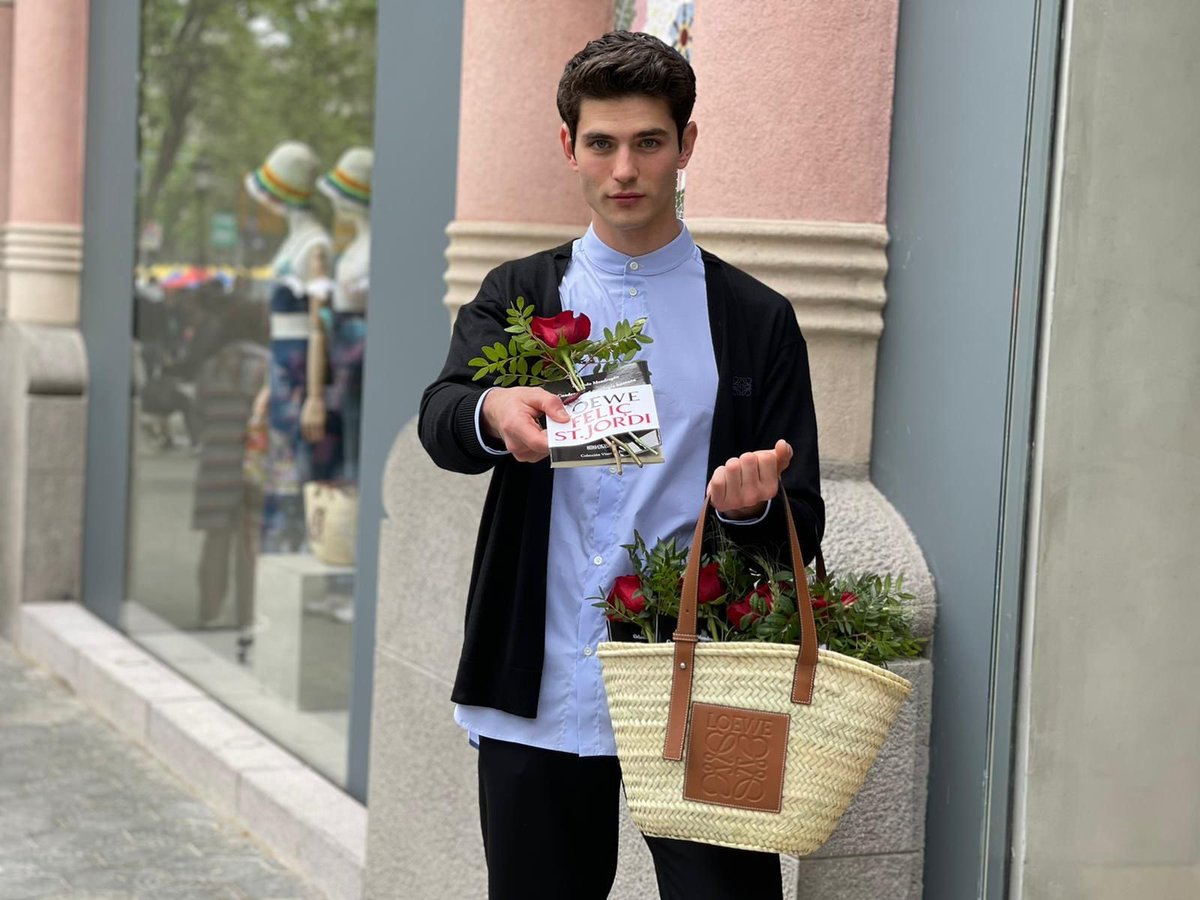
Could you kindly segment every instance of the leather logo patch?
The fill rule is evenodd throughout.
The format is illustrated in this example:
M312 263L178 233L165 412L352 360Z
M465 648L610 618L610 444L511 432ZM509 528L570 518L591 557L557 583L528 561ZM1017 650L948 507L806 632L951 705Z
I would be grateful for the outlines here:
M696 703L692 708L689 745L685 761L684 797L689 800L732 807L775 812L780 812L790 719L787 715L724 706Z

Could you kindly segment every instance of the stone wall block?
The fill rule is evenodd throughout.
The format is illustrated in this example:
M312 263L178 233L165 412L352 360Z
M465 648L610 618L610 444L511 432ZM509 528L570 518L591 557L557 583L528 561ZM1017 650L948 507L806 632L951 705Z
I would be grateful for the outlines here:
M862 787L831 837L816 855L822 857L846 857L914 851L923 849L933 666L930 660L897 660L888 666L892 671L913 683L913 692L903 706Z
M381 525L380 584L376 630L378 646L436 675L448 683L453 682L462 641L463 607L467 593L475 540L489 475L470 477L438 469L420 445L415 418L403 428L390 453L384 476L384 502L389 516Z
M30 471L27 476L26 497L22 602L73 599L80 597L80 562L82 547L84 477L81 471Z
M51 396L30 396L28 403L28 441L38 451L29 455L28 468L30 472L77 472L83 469L86 458L86 401L80 396Z
M903 576L905 590L914 595L911 605L914 613L913 631L920 636L932 636L935 618L936 594L933 579L916 539L902 517L875 486L865 479L840 477L827 472L822 481L822 493L826 503L826 526L822 549L830 571L871 572Z
M81 335L76 329L17 323L0 319L0 634L12 635L18 605L25 601L79 597L82 548L82 517L86 408L83 396L88 366Z
M797 868L797 900L921 900L923 880L923 854L918 852L873 856L833 858L808 858L799 860Z
M374 741L370 781L371 816L368 837L365 897L375 900L427 897L485 897L486 875L478 814L476 751L470 747L466 735L452 720L448 683L402 660L381 645L376 653L373 722Z

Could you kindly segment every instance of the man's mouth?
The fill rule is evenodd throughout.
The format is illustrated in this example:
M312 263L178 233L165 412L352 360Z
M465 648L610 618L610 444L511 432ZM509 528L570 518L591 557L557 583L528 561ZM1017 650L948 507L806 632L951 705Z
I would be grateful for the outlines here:
M643 194L632 192L622 192L610 195L610 199L616 202L623 202L630 203L638 200L644 197Z

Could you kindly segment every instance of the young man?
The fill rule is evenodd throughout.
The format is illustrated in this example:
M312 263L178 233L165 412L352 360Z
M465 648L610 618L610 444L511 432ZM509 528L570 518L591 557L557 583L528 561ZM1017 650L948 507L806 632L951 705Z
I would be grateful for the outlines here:
M456 718L479 747L480 809L491 898L606 898L616 871L620 771L595 647L606 635L604 615L587 600L628 569L624 550L636 528L649 542L673 535L686 543L705 493L740 544L779 545L786 531L776 485L782 475L807 557L812 558L823 530L816 431L805 345L788 300L698 247L675 214L676 177L696 148L695 75L681 55L650 35L615 32L591 42L566 65L558 90L562 150L594 215L581 240L497 267L458 315L445 368L422 399L419 429L422 442L438 466L467 474L494 470L482 515L467 606L464 646L453 694ZM543 418L569 421L560 399L539 387L481 388L467 361L504 335L505 311L520 294L542 317L569 310L588 314L594 331L645 315L652 342L641 351L653 375L666 463L617 473L610 466L550 470ZM778 856L647 837L662 898L777 898L782 891Z

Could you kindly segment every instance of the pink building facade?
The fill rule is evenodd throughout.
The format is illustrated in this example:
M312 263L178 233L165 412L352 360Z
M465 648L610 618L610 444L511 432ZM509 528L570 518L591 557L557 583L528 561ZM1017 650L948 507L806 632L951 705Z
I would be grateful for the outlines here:
M690 58L698 77L698 146L682 183L683 217L698 243L777 289L791 303L810 350L828 518L824 552L832 567L904 574L920 635L938 633L926 656L894 666L916 688L864 788L828 845L811 858L784 860L789 898L1194 897L1197 882L1196 777L1196 656L1187 642L1195 519L1196 239L1194 53L1200 22L1195 2L942 4L880 0L725 2L714 0L464 0L460 3L378 3L370 322L363 409L364 443L353 631L346 779L336 785L186 683L182 690L212 718L181 722L159 755L206 797L337 898L475 897L485 893L473 752L452 719L448 699L461 644L458 629L486 481L439 472L420 448L413 423L421 390L443 358L448 323L494 265L578 237L590 218L558 145L554 90L564 60L614 25L656 33ZM146 742L168 667L141 654L137 668L97 662L88 652L134 654L120 620L130 553L130 435L138 426L131 270L138 250L140 5L59 0L0 0L0 634L62 676L135 740ZM655 896L647 849L626 820L615 899ZM203 247L215 209L199 197L180 217ZM203 168L183 154L176 179L199 191ZM119 669L164 679L121 687Z

